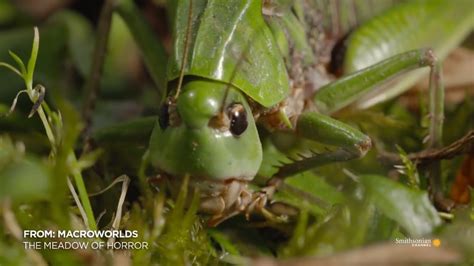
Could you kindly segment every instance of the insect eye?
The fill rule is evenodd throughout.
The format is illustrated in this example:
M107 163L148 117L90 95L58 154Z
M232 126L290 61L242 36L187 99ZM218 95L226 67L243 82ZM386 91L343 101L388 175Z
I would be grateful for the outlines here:
M162 130L166 129L169 125L169 105L166 101L165 103L163 103L159 110L158 116L158 120L160 127Z
M244 107L240 104L237 103L230 106L228 115L230 119L230 130L233 135L238 136L242 134L247 128L248 126L247 115Z

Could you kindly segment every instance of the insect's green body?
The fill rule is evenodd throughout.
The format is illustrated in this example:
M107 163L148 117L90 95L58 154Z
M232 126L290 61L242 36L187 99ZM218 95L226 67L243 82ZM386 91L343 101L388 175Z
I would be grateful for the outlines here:
M280 126L272 130L286 130L300 137L324 143L336 148L324 154L313 155L279 168L276 177L281 178L331 162L349 160L363 156L371 146L370 138L354 128L323 114L329 114L354 102L377 85L407 70L428 66L431 68L430 109L432 120L430 131L430 145L439 145L442 125L439 121L443 111L443 92L437 60L432 50L424 47L433 45L435 49L441 49L443 56L459 42L474 26L474 10L469 9L469 1L463 2L467 9L455 7L448 1L409 1L372 20L351 36L348 52L349 61L345 62L346 71L355 72L323 87L310 99L298 99L298 90L308 92L290 81L287 72L292 48L305 55L304 64L309 66L314 56L308 48L301 16L294 15L287 4L285 9L290 17L282 20L288 36L279 28L279 24L265 19L262 10L262 0L207 0L179 1L169 0L168 7L173 37L173 50L168 61L166 81L160 82L168 84L163 105L164 109L153 131L149 149L151 163L174 181L185 175L190 175L193 184L205 189L201 197L201 209L214 215L211 224L215 224L235 214L257 210L264 211L267 198L275 188L274 183L262 193L249 191L246 187L246 182L252 180L262 165L262 146L256 126L262 121L272 126L268 121L276 119ZM409 19L416 12L417 20L427 24L432 36L437 34L436 27L430 26L442 12L457 14L462 22L458 25L454 22L444 26L436 38L421 38L412 42L412 35L429 36L422 31L424 25L396 24L397 18ZM132 31L144 50L151 48L137 22L128 21ZM393 36L378 38L384 33L383 22L390 26ZM321 113L316 112L306 105L310 101ZM304 106L296 110L288 110L287 106ZM121 11L127 19L127 7L123 6ZM398 34L393 33L393 27L400 27ZM398 41L407 35L407 42ZM176 80L183 76L183 85ZM295 5L302 4L296 0Z

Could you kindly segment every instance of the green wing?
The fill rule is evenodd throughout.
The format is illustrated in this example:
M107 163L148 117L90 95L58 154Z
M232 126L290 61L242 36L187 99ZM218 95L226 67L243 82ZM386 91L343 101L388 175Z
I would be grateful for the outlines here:
M248 96L265 107L269 107L279 102L285 98L289 89L289 81L287 71L278 47L271 32L263 18L261 0L193 0L192 5L192 22L187 61L185 68L185 75L193 75L232 84L241 90ZM188 20L189 0L176 1L170 0L169 5L173 35L173 50L168 62L167 75L169 81L178 78L183 56ZM232 78L234 70L236 75Z

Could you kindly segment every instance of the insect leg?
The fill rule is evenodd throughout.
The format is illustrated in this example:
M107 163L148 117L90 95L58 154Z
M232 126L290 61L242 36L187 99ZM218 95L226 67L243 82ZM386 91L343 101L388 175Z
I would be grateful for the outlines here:
M430 116L429 143L428 148L438 147L441 145L444 105L444 89L442 81L441 69L440 64L431 48L414 50L391 57L379 63L356 72L323 87L320 90L314 97L314 101L318 109L322 112L328 114L332 113L352 103L361 96L374 88L374 86L381 84L401 73L411 70L428 66L431 70L430 75L430 83L429 87L430 93L430 99L429 104Z
M432 49L426 48L406 52L393 56L378 63L345 76L321 88L316 94L313 99L319 111L326 114L330 114L351 104L367 93L373 90L376 86L384 84L389 80L402 73L412 70L428 66L433 69L437 62Z
M314 100L317 108L325 113L331 113L340 109L352 103L375 86L385 82L399 74L411 70L424 67L430 67L429 102L429 110L430 122L427 148L441 147L442 132L444 115L444 89L440 64L435 55L432 49L426 48L411 51L394 56L374 65L358 71L324 87L315 95ZM436 201L442 201L442 193L440 189L440 167L434 163L429 169L430 183L432 194Z
M298 119L296 127L296 134L302 137L338 147L336 150L321 154L314 154L314 156L308 157L283 166L279 170L275 176L282 178L326 164L339 161L346 161L364 156L371 146L371 139L358 130L344 123L325 115L314 112L309 112L301 115Z

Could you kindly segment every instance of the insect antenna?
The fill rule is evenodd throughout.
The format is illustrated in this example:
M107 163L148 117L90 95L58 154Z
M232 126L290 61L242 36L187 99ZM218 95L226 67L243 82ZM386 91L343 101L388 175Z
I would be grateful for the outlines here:
M238 69L239 71L240 66L244 60L248 50L250 46L250 41L248 41L242 53L239 58L227 84L222 102L220 109L220 114L222 114L224 113L225 103L228 96L228 93L230 89L232 81L233 81L236 76Z
M184 75L185 65L187 61L188 57L189 45L189 41L191 33L192 15L192 0L190 0L189 3L188 16L188 20L184 44L184 54L182 60L179 77L178 84L175 96L174 95L174 100L177 100L178 96L179 96L183 81Z

